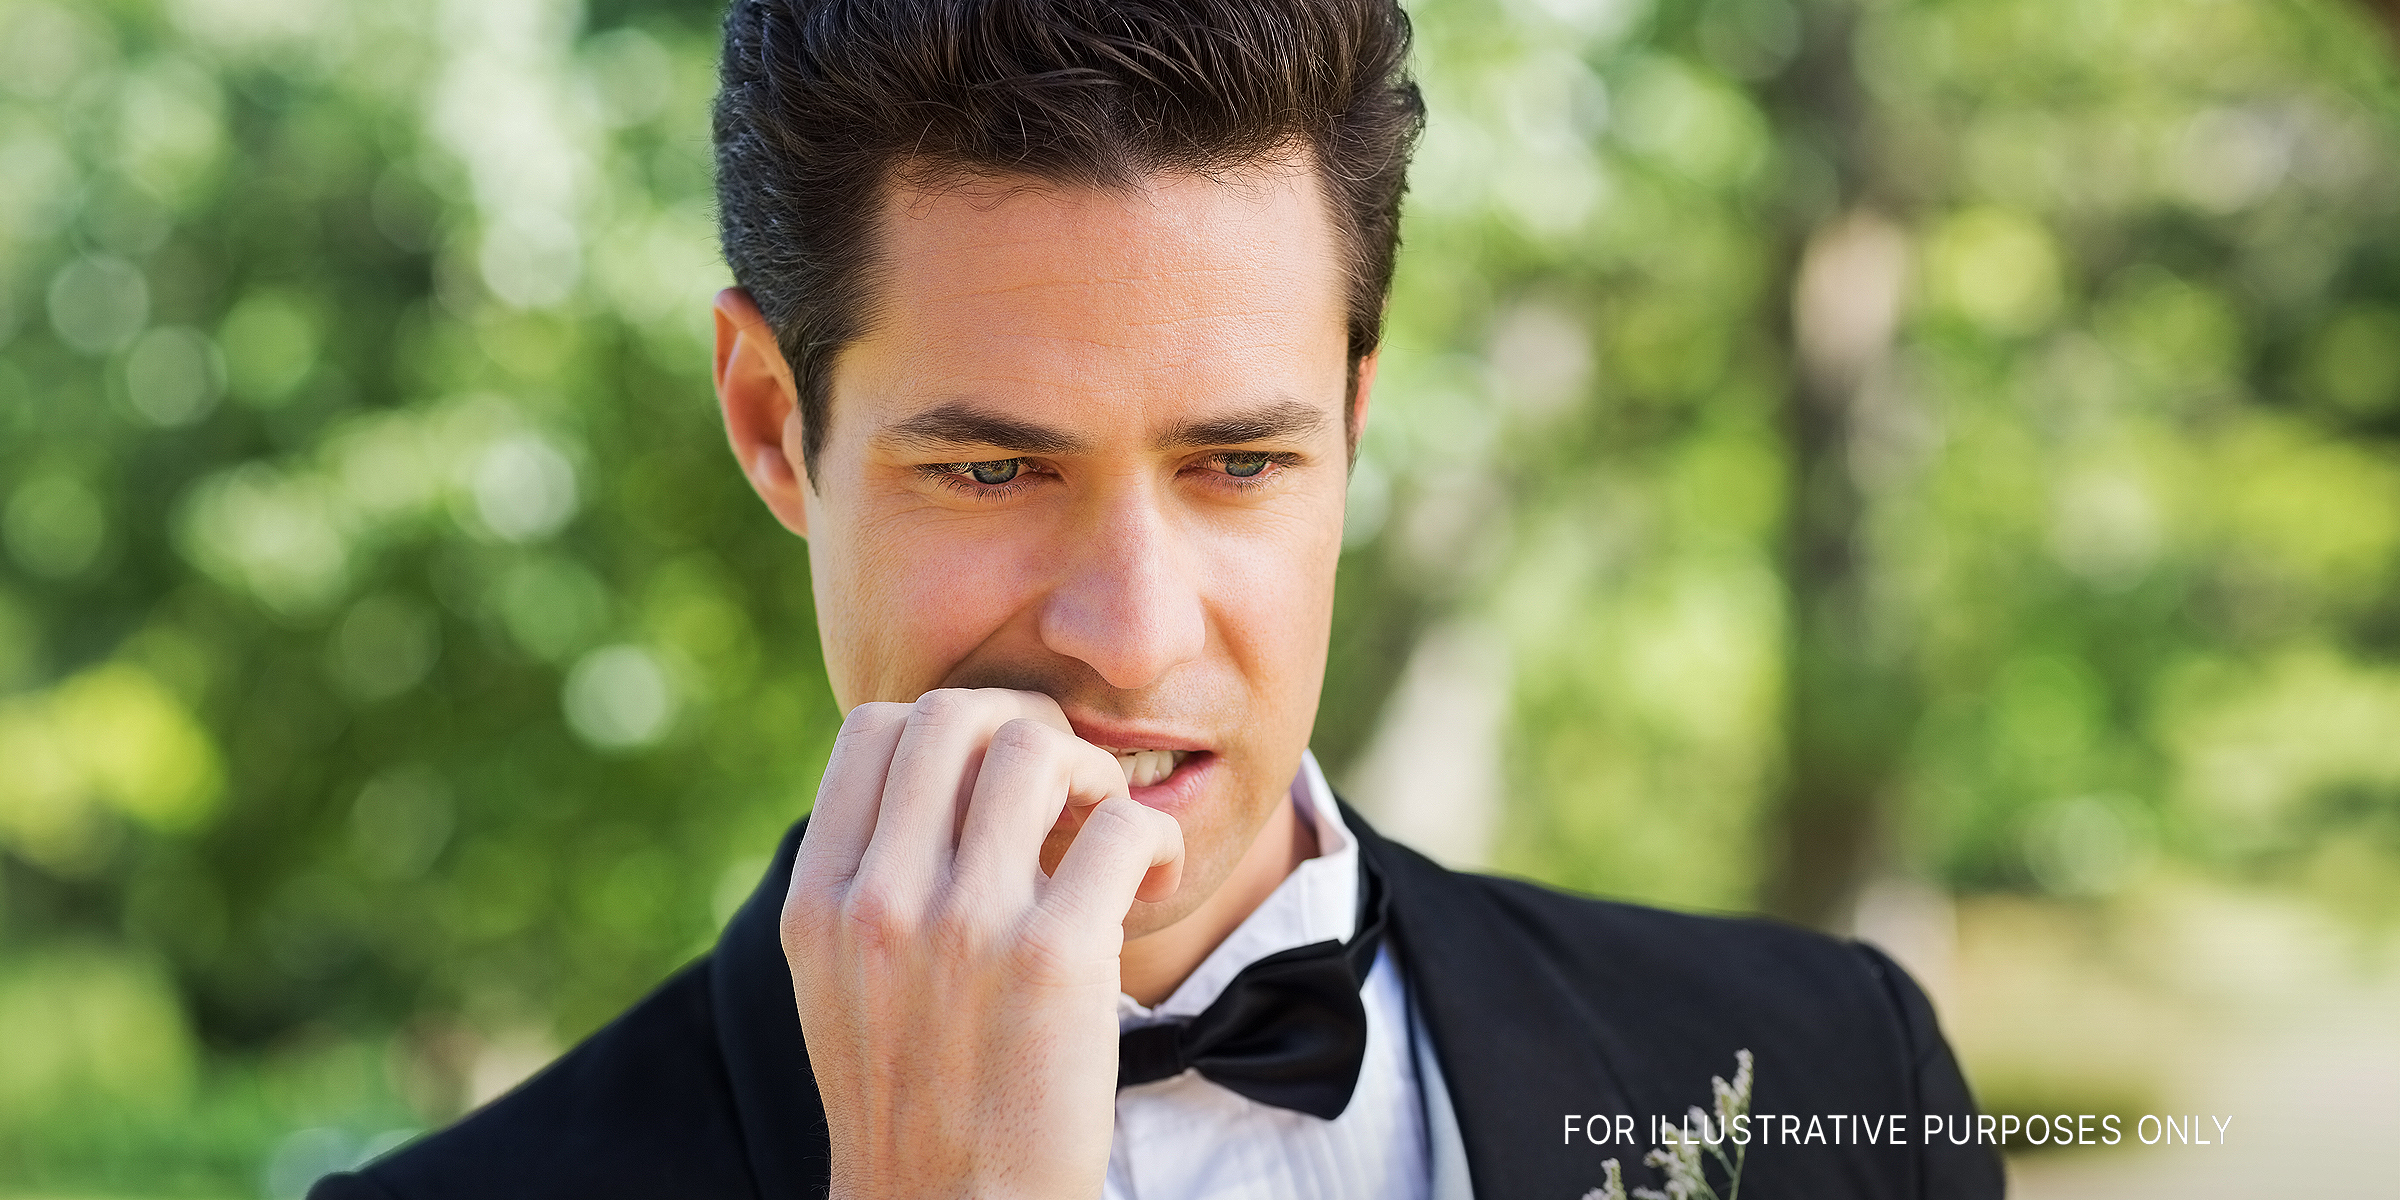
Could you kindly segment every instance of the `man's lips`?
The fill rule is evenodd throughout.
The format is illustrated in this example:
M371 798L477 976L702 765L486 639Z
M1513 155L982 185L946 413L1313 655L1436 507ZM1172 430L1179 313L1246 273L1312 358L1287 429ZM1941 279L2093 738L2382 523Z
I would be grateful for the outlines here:
M1163 781L1193 752L1163 749L1149 749L1133 750L1109 748L1116 758L1126 777L1129 788L1149 787Z
M1144 806L1174 813L1198 800L1208 786L1220 761L1219 754L1205 751L1173 752L1175 760L1166 772L1153 778L1129 776L1129 796ZM1127 760L1119 758L1121 766Z
M1126 777L1130 789L1148 789L1166 782L1194 758L1211 757L1204 741L1164 730L1075 720L1069 720L1079 737L1114 754Z
M1068 720L1076 736L1095 745L1114 750L1160 749L1190 751L1203 751L1211 748L1207 739L1162 726L1110 721L1098 718L1082 718L1069 713Z

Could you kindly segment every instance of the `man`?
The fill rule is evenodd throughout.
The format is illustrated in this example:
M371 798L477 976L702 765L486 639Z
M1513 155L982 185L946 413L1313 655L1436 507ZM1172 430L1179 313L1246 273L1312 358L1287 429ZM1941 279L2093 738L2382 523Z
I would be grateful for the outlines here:
M1332 796L1305 749L1322 682L1348 463L1368 408L1407 153L1421 122L1402 15L1384 0L740 0L729 15L717 123L724 244L740 285L718 298L715 384L734 453L767 507L806 542L829 678L847 715L812 812L714 952L536 1078L453 1128L312 1193L321 1197L1577 1197L1636 1160L1749 1049L1759 1065L1742 1182L1746 1196L1975 1196L2000 1191L1992 1149L1926 1132L1972 1125L1973 1105L1921 993L1880 953L1790 929L1637 910L1449 872L1378 836Z

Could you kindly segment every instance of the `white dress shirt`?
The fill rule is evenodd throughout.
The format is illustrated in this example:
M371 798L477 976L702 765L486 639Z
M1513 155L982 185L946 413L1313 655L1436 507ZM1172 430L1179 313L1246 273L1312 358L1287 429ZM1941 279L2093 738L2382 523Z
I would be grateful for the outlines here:
M1105 1200L1436 1200L1463 1195L1464 1167L1449 1101L1387 938L1362 989L1368 1032L1364 1064L1349 1106L1333 1121L1256 1102L1204 1079L1195 1071L1118 1091ZM1345 826L1314 756L1306 754L1291 790L1299 818L1314 828L1320 854L1302 863L1155 1010L1121 994L1118 1007L1121 1031L1195 1016L1212 1003L1243 967L1282 950L1329 940L1348 941L1355 929L1360 881L1358 843Z

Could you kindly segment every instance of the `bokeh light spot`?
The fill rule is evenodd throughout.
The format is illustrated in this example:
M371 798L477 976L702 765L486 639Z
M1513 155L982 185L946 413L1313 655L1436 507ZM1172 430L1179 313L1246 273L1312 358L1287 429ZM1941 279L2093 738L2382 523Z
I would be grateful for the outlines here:
M147 283L140 271L129 263L111 256L97 256L71 260L54 276L48 294L49 312L54 330L65 344L86 355L101 355L122 347L143 329L148 320L150 299Z
M314 316L294 297L275 290L249 294L227 314L218 336L225 357L229 384L234 394L250 404L265 406L278 404L287 399L316 366L320 337Z
M629 749L651 744L664 735L675 713L676 699L664 666L650 650L636 645L620 644L599 648L581 658L568 674L562 701L571 728L588 742L603 749Z
M1929 265L1937 295L1957 312L1992 333L2012 336L2032 333L2050 320L2062 304L2061 269L2057 249L2042 225L2018 212L1985 206L1960 213L1944 224L1933 242Z
M135 411L154 425L171 428L189 425L206 416L215 407L223 388L223 362L212 341L193 329L171 326L150 330L135 341L127 355L123 366L127 400Z
M491 532L510 542L532 541L555 532L573 516L579 503L574 468L562 452L549 441L535 434L520 434L501 439L486 448L473 467L472 486L477 515Z
M0 513L0 531L13 559L34 575L52 578L72 578L90 567L99 555L108 528L101 500L91 487L73 475L54 471L39 473L23 482L8 495L5 511Z

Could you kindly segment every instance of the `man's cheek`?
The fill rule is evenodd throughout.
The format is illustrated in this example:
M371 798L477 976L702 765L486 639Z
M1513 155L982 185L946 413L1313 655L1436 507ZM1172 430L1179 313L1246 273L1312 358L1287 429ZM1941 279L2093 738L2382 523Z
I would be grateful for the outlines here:
M977 542L948 538L922 537L895 541L881 550L870 590L880 597L881 618L892 626L902 653L943 657L945 666L979 644L1027 603L1032 588L1031 565L1044 560L1037 551L996 539Z
M1228 636L1256 643L1260 650L1286 656L1328 636L1333 594L1333 558L1315 553L1316 547L1280 541L1223 548L1215 556L1215 582L1206 590Z

